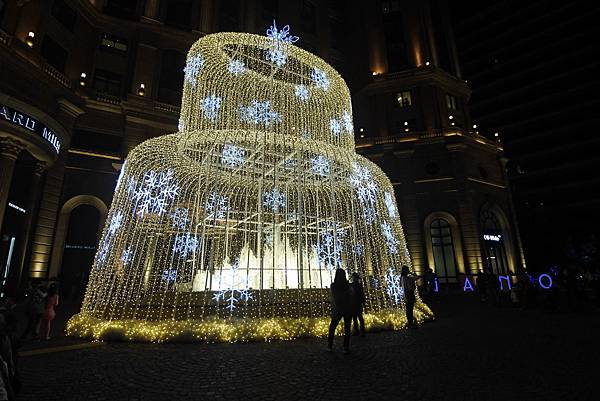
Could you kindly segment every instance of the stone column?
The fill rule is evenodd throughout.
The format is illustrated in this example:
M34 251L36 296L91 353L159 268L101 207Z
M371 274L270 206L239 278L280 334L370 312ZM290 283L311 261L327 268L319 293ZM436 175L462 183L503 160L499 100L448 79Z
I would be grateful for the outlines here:
M25 263L27 259L28 249L32 235L34 218L37 214L37 210L42 186L42 178L46 168L46 164L43 162L37 162L30 186L31 190L26 208L26 215L23 233L23 237L20 242L17 254L19 258L19 271L17 283L17 288L21 288L23 285L23 271Z
M18 157L21 151L25 146L20 142L11 138L5 138L0 141L0 233L2 229L3 220L5 213L15 164Z

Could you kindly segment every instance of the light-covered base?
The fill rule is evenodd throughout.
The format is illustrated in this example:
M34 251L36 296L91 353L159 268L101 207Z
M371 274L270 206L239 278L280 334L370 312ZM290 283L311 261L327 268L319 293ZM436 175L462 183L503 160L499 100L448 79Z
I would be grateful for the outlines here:
M310 337L325 337L328 333L330 318L325 316L321 317L291 318L233 318L226 320L218 318L206 318L202 320L188 320L184 321L164 320L155 322L138 320L102 320L80 312L71 318L67 325L67 334L87 339L117 341L162 342L237 342L283 340ZM363 314L367 332L387 330L399 330L407 326L406 316L402 309L388 309ZM419 324L434 318L432 311L422 302L415 306L414 316L416 321ZM336 334L342 335L343 324L339 324Z

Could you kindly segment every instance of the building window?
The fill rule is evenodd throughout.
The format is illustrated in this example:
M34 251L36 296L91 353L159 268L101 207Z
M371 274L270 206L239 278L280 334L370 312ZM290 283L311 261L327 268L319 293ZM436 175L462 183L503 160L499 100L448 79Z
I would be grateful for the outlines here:
M115 52L123 55L127 53L128 47L128 43L126 39L109 34L106 33L102 35L101 42L101 49Z
M310 1L304 0L302 2L300 15L301 19L301 28L303 33L309 33L313 34L316 33L316 8L314 4Z
M43 40L41 50L41 54L44 59L53 67L62 73L64 73L65 68L68 55L68 52L48 35L46 35Z
M457 101L456 97L452 96L453 95L446 94L446 102L448 110L457 110Z
M396 102L395 101L396 106L402 108L412 106L412 102L411 93L410 91L403 91L397 93L395 98Z
M76 12L63 1L65 0L55 0L52 7L51 12L52 16L64 26L68 30L73 33L75 25L76 24L77 16Z
M132 0L108 0L105 5L104 9L104 13L111 16L124 19L134 20L138 20L137 9L137 5L138 1Z
M116 96L122 96L122 82L123 78L122 75L108 71L100 69L96 69L95 73L94 82L94 88L97 92L111 95Z
M400 11L400 1L398 0L394 0L392 1L383 1L382 4L382 12L383 14L387 14Z
M239 0L221 0L218 2L219 6L219 27L221 31L228 32L234 32L240 30L240 15L241 9Z
M451 227L448 221L442 218L438 218L433 220L430 226L430 233L436 274L439 278L440 283L457 282L457 266Z
M493 273L498 275L509 274L507 255L505 247L506 238L504 238L503 231L497 217L492 211L486 209L481 212L481 227L483 235L485 266L488 270L488 273Z
M170 0L166 2L165 9L164 20L165 24L171 26L186 30L191 29L192 4L191 0Z
M185 56L177 51L171 50L165 50L162 55L161 72L158 91L158 101L174 105L180 105L181 101L184 76L183 70L185 65Z

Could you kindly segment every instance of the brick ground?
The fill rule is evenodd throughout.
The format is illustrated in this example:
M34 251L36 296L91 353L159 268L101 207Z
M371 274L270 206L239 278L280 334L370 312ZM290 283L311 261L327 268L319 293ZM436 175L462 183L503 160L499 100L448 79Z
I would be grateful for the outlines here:
M161 345L112 343L92 348L22 357L20 362L24 385L19 400L338 400L599 400L597 385L600 374L600 317L597 309L574 313L525 310L481 305L474 299L459 299L448 297L436 306L438 319L416 330L372 334L364 338L353 338L351 355L343 355L339 348L333 353L326 352L324 340L312 339L287 342L240 344L173 344Z

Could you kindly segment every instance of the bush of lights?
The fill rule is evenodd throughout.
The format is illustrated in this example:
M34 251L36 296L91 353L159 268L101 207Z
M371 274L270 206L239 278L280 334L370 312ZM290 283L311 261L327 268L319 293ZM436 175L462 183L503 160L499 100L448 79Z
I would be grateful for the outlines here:
M124 339L146 341L237 341L283 339L326 335L330 310L329 286L338 267L362 275L366 294L365 312L368 330L397 329L405 326L399 268L410 261L391 183L378 167L355 153L351 103L347 85L335 70L319 58L291 44L298 39L272 25L267 37L238 33L209 34L196 42L188 53L179 132L147 140L132 150L123 166L105 228L97 252L81 312L68 322L68 333L94 339ZM419 323L433 316L431 311L418 299L415 314Z

